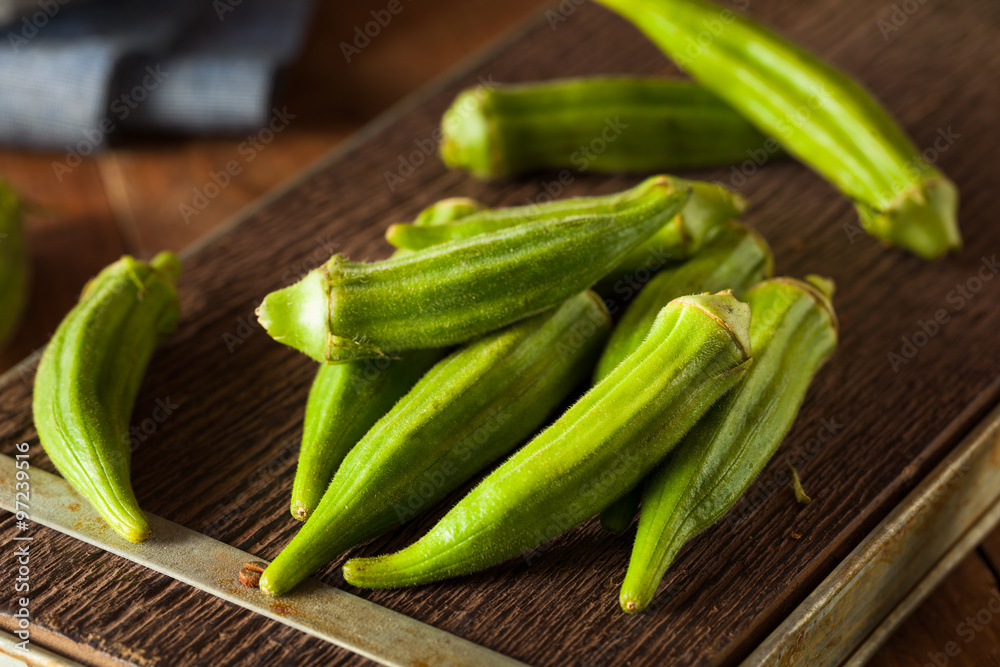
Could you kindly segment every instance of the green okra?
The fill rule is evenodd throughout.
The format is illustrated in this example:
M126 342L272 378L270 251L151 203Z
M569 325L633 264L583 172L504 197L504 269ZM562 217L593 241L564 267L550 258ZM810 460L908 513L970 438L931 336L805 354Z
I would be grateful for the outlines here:
M419 227L434 226L453 222L483 210L486 206L477 200L467 197L452 197L440 200L428 206L418 213L412 224Z
M620 363L637 349L650 330L661 309L672 300L685 295L709 292L713 293L729 289L738 297L753 285L771 276L773 269L773 258L766 240L748 225L735 221L731 221L718 229L702 250L687 261L667 269L657 275L635 296L616 326L595 372L595 382L604 378Z
M853 200L866 231L881 239L904 247L925 258L933 258L962 245L957 219L958 193L954 183L926 162L899 126L868 92L840 71L759 24L703 0L597 0L627 18L701 84L712 91L797 157L817 171ZM708 25L715 26L710 39L704 39Z
M320 364L309 394L304 417L302 442L291 497L291 513L296 519L305 520L318 505L337 468L347 453L368 431L426 372L447 353L444 349L410 351L401 359L384 358L352 361L340 364ZM438 201L420 212L413 222L417 225L435 225L459 219L483 208L482 204L470 198L451 198Z
M27 298L29 267L29 260L22 225L22 209L20 200L12 189L4 182L0 181L0 349L13 334L23 313Z
M602 527L612 533L620 534L627 531L635 517L640 504L642 492L642 483L632 489L603 509L600 514L599 519Z
M406 256L373 263L355 263L336 256L292 286L267 295L257 311L260 322L272 337L321 361L334 362L383 356L411 349L437 348L461 343L554 306L596 282L614 268L627 253L651 236L684 206L690 191L676 189L663 177L645 195L617 213L573 216L535 221L417 251Z
M441 158L448 167L464 169L483 179L507 178L538 169L563 168L602 172L653 171L715 166L745 160L751 151L760 150L767 138L715 94L690 81L631 77L592 77L516 85L478 86L461 92L442 118Z
M773 263L771 251L765 239L748 226L732 220L718 229L700 252L684 263L669 268L653 278L632 301L614 329L595 372L595 383L604 378L620 363L639 347L651 328L661 308L674 299L687 294L715 292L730 288L738 298L746 289L772 275ZM640 502L641 490L634 490L608 506L601 514L601 524L613 532L624 532L631 523Z
M588 290L571 298L560 306L488 335L461 348L435 366L383 417L347 455L313 515L264 573L259 583L265 592L278 596L342 552L418 515L528 437L590 372L610 330L610 317L600 298Z
M830 280L811 278L809 283L787 278L775 278L756 285L744 294L753 314L749 338L754 352L754 363L741 384L714 406L657 468L644 487L637 534L626 576L620 592L620 605L627 612L641 611L651 601L665 572L687 541L722 517L738 500L773 454L794 421L814 374L835 349L838 333L837 321L829 299L833 288Z
M417 585L470 573L522 554L587 519L640 481L714 402L739 381L750 366L749 325L750 309L730 294L685 296L666 306L640 348L571 407L566 413L489 475L417 542L393 555L348 560L343 569L347 582L360 587L381 588Z
M745 209L745 199L721 185L683 179L671 176L656 176L626 191L607 196L574 198L524 206L482 211L464 217L458 221L433 227L399 224L391 226L386 234L387 241L398 247L413 250L424 249L445 242L468 238L513 227L529 221L550 220L568 215L611 214L627 209L635 201L643 198L664 179L676 190L691 189L691 195L682 209L648 239L626 254L612 271L598 282L597 291L603 294L611 292L616 282L644 267L658 269L668 263L684 259L696 253L710 234L721 224L738 216Z
M34 421L42 446L62 476L92 503L112 528L130 541L141 542L149 536L150 527L138 505L130 481L131 442L128 431L131 412L146 366L156 344L175 329L180 313L175 283L182 266L173 253L160 253L148 265L127 255L108 266L85 286L79 302L62 321L42 355L35 378L33 402Z

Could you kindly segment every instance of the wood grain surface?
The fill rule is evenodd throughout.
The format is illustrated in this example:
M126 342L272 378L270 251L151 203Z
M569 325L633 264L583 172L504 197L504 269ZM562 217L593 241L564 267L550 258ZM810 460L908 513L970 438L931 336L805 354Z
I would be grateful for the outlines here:
M1000 324L998 282L987 267L1000 243L987 197L998 189L996 108L1000 55L990 46L1000 22L1000 5L967 1L921 7L886 39L877 23L893 10L858 0L812 2L809 12L788 12L779 0L758 0L751 11L855 75L881 98L922 148L932 149L942 134L953 138L933 158L961 187L966 248L960 255L930 264L849 233L857 222L849 204L812 173L790 162L767 165L735 181L731 169L695 172L691 176L732 183L751 199L746 218L772 241L779 273L831 275L839 285L835 303L842 322L842 346L820 376L782 450L731 516L688 545L666 578L656 605L645 616L627 617L617 610L617 595L629 549L629 538L606 535L592 520L530 556L475 576L405 591L356 592L374 601L535 665L735 662L747 654L997 401L1000 351L987 343ZM341 156L219 238L189 261L180 285L184 315L180 330L155 356L137 404L133 424L149 419L159 400L175 407L136 450L133 467L138 498L146 509L266 558L273 558L296 530L287 508L305 397L315 367L307 358L274 343L253 323L252 310L266 292L291 282L335 251L359 259L386 256L383 228L443 196L472 195L492 205L524 203L557 188L558 173L545 173L504 185L483 184L444 168L421 150L455 91L481 78L510 81L593 73L677 74L666 60L625 23L596 6L564 3L563 21L542 21L518 41ZM136 664L362 664L360 658L52 532L37 529L32 592L40 632L92 661L124 660ZM30 421L30 367L9 377L0 394L0 442L32 441L32 465L47 466ZM571 172L561 196L609 192L630 186L640 178ZM941 309L950 319L896 372L887 360ZM373 554L400 547L424 531L440 511L352 553ZM814 502L800 507L782 480L786 459L795 463ZM385 179L403 164L413 166L392 190ZM339 583L336 562L318 574L329 583ZM6 516L0 532L7 540L16 529Z

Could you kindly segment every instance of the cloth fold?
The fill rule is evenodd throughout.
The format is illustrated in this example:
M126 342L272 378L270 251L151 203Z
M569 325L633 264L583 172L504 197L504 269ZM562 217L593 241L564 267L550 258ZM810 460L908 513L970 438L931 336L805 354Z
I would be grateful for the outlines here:
M57 0L39 0L34 9L0 28L6 36L0 46L0 143L41 148L56 148L86 154L104 145L112 131L129 130L205 133L239 133L266 124L281 71L297 54L311 10L311 0L215 0L210 3L194 0L94 0L62 4Z

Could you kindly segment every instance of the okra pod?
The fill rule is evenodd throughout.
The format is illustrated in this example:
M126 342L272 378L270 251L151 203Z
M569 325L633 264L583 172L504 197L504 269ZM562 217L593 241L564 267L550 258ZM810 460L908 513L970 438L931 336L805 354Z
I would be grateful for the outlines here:
M319 505L297 535L266 570L259 584L265 592L278 596L340 553L419 514L528 437L589 373L610 330L610 317L599 297L588 291L574 296L559 307L517 323L463 347L436 365L381 419L347 455Z
M820 278L808 283L786 278L764 281L746 292L745 297L752 311L750 338L756 360L741 384L716 404L659 466L644 487L637 535L620 596L620 606L629 613L644 609L656 593L660 581L683 544L719 519L732 507L762 469L790 429L814 375L837 346L837 321L829 299L833 283Z
M614 269L597 283L601 294L612 292L614 284L624 276L633 274L642 267L660 268L666 264L689 257L699 250L707 237L721 224L738 216L745 209L745 199L721 185L683 179L671 176L656 176L626 191L607 196L576 198L538 204L477 212L452 223L431 227L400 224L391 226L386 234L387 241L400 248L418 250L449 241L467 238L512 227L530 221L549 220L567 215L612 214L628 208L633 202L646 196L649 190L660 186L664 178L675 190L690 189L692 194L682 209L648 239L626 254Z
M79 302L62 321L42 355L35 378L33 402L34 421L42 446L62 476L94 505L110 526L131 542L141 542L149 536L149 525L138 505L130 481L131 442L128 431L130 415L146 366L156 344L175 329L180 312L175 283L182 266L173 253L160 253L148 265L127 255L108 266L85 286Z
M536 221L424 249L402 257L369 264L350 262L337 255L293 286L268 294L256 313L270 336L325 363L376 357L411 349L437 348L461 343L554 306L596 282L680 210L689 196L689 190L675 190L665 178L642 197L616 214L582 215Z
M683 263L668 268L653 278L634 298L615 327L595 372L595 382L604 378L620 363L637 349L649 332L661 309L672 300L685 295L709 292L714 293L730 288L738 298L746 290L763 279L770 277L773 270L773 258L766 240L748 225L732 220L719 228L701 251Z
M756 128L713 93L690 81L629 77L592 77L516 85L478 86L461 92L442 118L441 158L448 167L463 169L482 179L501 179L544 168L573 168L583 171L609 172L652 171L715 166L745 160L749 152L760 149L766 139Z
M603 509L600 514L599 518L601 526L610 532L618 534L626 532L635 517L640 504L642 492L642 485L641 483Z
M954 183L925 161L901 128L867 91L839 70L751 20L703 0L597 0L631 21L703 86L710 89L767 134L779 141L789 152L821 174L854 201L862 223L869 233L890 243L900 245L925 258L933 258L962 245L957 219L958 193ZM713 26L712 38L705 40L706 26Z
M6 182L0 181L0 349L8 341L16 329L26 304L29 269L29 262L22 224L22 210L19 198Z
M718 229L700 252L684 263L669 268L653 278L632 301L614 329L595 371L595 382L604 378L623 360L637 349L649 332L660 310L672 300L687 294L715 292L730 288L738 298L746 289L772 275L773 261L770 249L765 239L748 226L732 220ZM640 503L641 489L637 489L612 503L601 514L601 524L613 532L624 532L630 524Z
M418 585L477 571L523 553L594 515L612 500L637 484L715 401L740 380L751 363L749 339L749 308L729 294L685 296L666 305L642 346L550 426L483 480L423 537L405 549L392 555L348 560L343 569L347 583L363 587L380 588Z
M306 406L301 447L291 496L291 513L296 519L305 520L318 505L336 470L348 452L368 431L426 372L446 354L445 349L410 351L401 359L356 360L340 364L320 364L309 394ZM413 222L417 225L435 225L459 219L483 208L483 204L468 198L451 198L438 201L420 212Z
M485 205L474 199L467 197L453 197L440 200L428 206L418 213L412 224L419 227L434 226L453 222L483 210Z

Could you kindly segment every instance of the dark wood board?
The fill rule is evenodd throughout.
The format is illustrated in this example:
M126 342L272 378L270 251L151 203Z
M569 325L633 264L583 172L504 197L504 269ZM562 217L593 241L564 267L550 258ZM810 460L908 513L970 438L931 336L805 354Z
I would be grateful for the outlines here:
M991 339L1000 326L1000 280L987 280L957 308L956 293L1000 247L989 196L1000 190L1000 132L993 118L1000 105L1000 51L995 47L1000 5L969 0L923 5L886 38L878 21L892 21L892 8L857 0L824 0L793 8L776 0L758 0L750 11L856 76L883 100L920 147L932 147L941 133L957 135L936 163L961 186L965 251L931 264L844 230L857 222L850 204L810 171L791 162L768 164L739 185L751 202L746 218L770 239L782 274L830 274L839 284L835 303L843 323L841 347L816 381L797 423L779 452L733 515L688 545L663 583L657 605L643 616L625 616L616 606L631 539L604 534L593 521L555 541L531 560L521 559L473 577L405 591L357 592L375 602L535 665L659 664L677 662L733 663L746 656L999 399L1000 351ZM152 362L133 416L136 426L152 415L157 399L177 406L134 453L134 482L143 508L267 559L273 558L296 530L287 508L304 401L315 367L306 357L274 343L253 323L252 310L266 292L290 282L335 250L356 259L383 257L390 250L380 237L385 227L443 196L471 195L493 205L522 203L549 189L559 174L542 174L505 185L479 183L427 157L391 192L384 177L432 136L440 114L460 88L484 77L510 82L597 72L675 75L677 71L631 27L597 6L564 4L564 22L543 19L519 39L265 206L192 257L180 282L184 322ZM53 532L36 528L31 600L39 633L87 660L144 664L361 664L361 658ZM38 442L30 419L30 367L0 387L0 442L8 454L14 441ZM895 373L887 357L943 308L951 319ZM574 174L563 195L605 193L628 187L641 177ZM354 551L370 555L403 546L427 528L433 516ZM814 502L803 508L781 483L786 458L794 461ZM833 439L812 448L808 442L830 423L837 425ZM729 183L729 168L688 174ZM317 575L330 584L340 583L336 562ZM15 523L5 514L0 535L9 540ZM32 464L46 466L40 447L32 447Z

